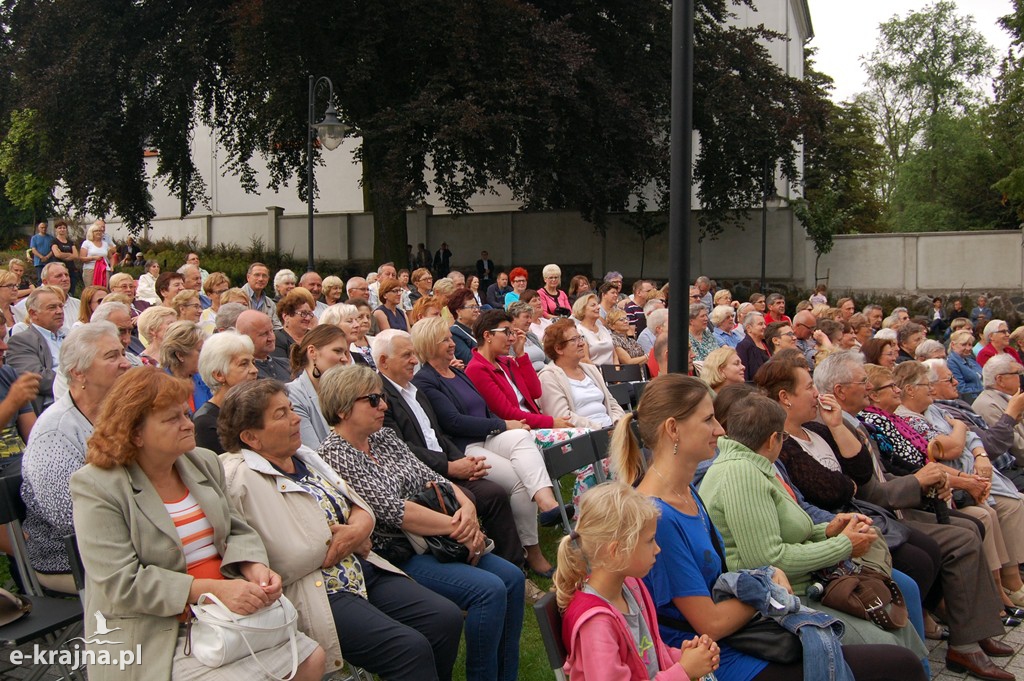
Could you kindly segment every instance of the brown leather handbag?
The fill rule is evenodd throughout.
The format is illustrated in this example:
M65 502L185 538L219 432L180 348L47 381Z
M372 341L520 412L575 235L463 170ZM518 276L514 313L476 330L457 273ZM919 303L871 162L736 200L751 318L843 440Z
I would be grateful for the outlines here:
M860 571L834 577L828 581L821 599L822 604L834 609L872 622L883 630L890 631L904 627L908 621L908 612L904 598L898 586L891 578L870 568L861 567Z

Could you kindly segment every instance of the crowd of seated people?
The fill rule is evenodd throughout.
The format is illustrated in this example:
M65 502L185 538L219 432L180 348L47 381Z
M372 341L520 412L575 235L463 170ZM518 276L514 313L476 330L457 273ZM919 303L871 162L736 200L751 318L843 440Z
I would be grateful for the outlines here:
M213 671L185 653L184 611L203 593L213 593L238 614L252 613L286 595L299 611L298 679L315 679L350 662L384 678L450 679L464 636L466 679L517 679L525 600L543 595L531 577L556 577L561 567L542 551L539 530L578 510L559 507L544 462L543 446L597 429L614 429L610 473L654 501L644 512L662 553L618 588L649 593L662 646L711 650L750 619L753 607L710 598L721 573L773 566L773 581L845 625L842 660L857 679L922 678L929 666L922 638L948 639L948 668L995 681L1013 678L991 661L1014 651L997 639L1024 619L1024 502L1024 401L1020 361L1007 323L982 304L980 345L967 317L944 309L924 320L848 299L807 301L790 309L780 293L741 301L703 276L689 289L689 378L668 373L668 290L645 278L623 292L623 277L613 270L596 282L577 274L563 291L563 268L549 263L535 282L525 267L497 273L483 291L477 275L384 264L369 276L340 279L252 265L237 289L223 272L206 273L192 253L180 271L148 267L139 282L123 271L73 297L67 267L51 264L20 305L0 292L6 361L0 376L3 456L21 455L30 566L47 589L76 593L62 537L76 531L86 573L85 605L131 633L159 673L182 679L284 673L288 656L275 649ZM888 572L909 602L910 624L892 632L804 597L819 571L847 561ZM769 662L731 648L720 644L719 680L816 678L805 666ZM636 363L652 376L633 412L624 410L607 386L601 367ZM445 563L415 548L414 535L442 535L467 548L468 562ZM409 500L428 483L448 486L461 507L451 518ZM198 518L203 539L184 532L185 518ZM596 553L576 569L609 565ZM701 656L668 654L683 666Z

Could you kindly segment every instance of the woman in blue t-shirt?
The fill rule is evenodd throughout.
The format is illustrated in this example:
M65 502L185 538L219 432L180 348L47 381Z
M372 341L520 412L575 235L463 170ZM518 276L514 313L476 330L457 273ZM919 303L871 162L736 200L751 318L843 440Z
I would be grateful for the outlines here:
M666 618L689 625L697 634L661 624L659 632L667 645L676 646L700 633L718 641L742 629L756 613L754 608L736 599L714 602L711 597L712 585L727 568L720 557L721 536L713 525L691 482L698 464L713 457L718 438L725 433L716 418L709 389L701 380L677 374L662 374L649 383L635 412L622 418L617 425L611 445L611 464L615 479L636 482L638 490L653 498L661 513L655 538L661 551L652 570L644 580L662 621ZM897 678L925 680L923 668L912 652L895 645L844 646L844 656L857 681ZM721 681L778 681L804 678L803 664L771 664L720 643L721 661L715 676ZM632 427L635 418L642 441L653 452L646 465ZM791 591L787 577L777 568L772 580Z

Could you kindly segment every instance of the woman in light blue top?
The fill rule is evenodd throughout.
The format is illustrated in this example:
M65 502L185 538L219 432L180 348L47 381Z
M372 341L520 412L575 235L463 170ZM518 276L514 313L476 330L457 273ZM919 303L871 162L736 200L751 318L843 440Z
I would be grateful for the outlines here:
M318 448L331 432L322 413L318 394L320 377L330 369L339 365L346 365L352 363L347 336L340 328L332 324L321 324L305 334L301 342L292 346L290 358L294 380L286 386L293 410L301 418L300 427L302 444L313 449Z
M950 338L949 353L946 361L948 367L958 382L957 390L960 398L971 404L984 389L982 377L982 368L975 359L972 350L974 339L973 335L967 330L961 330L953 333Z

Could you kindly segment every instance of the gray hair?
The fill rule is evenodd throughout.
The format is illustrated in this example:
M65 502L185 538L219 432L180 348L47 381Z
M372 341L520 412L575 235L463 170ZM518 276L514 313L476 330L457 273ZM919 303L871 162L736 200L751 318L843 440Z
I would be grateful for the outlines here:
M989 358L982 369L983 381L985 389L994 388L997 376L1006 373L1010 373L1014 366L1020 366L1012 356L1007 353L998 353Z
M701 303L695 303L688 306L688 320L692 321L698 318L702 312L706 312L705 306Z
M182 362L178 353L186 354L191 352L204 343L205 335L196 323L182 320L171 324L164 336L160 349L160 364L172 372L181 366Z
M200 353L198 369L201 378L211 391L216 392L225 385L213 375L217 373L224 375L229 373L232 363L236 357L244 353L254 354L254 344L249 336L233 331L226 331L214 335L204 343Z
M39 302L39 298L44 295L51 295L60 299L60 295L50 288L46 286L40 286L33 290L26 299L26 310L30 310L38 313L41 309L41 305Z
M104 337L109 337L115 340L120 345L119 330L114 324L108 321L97 321L75 327L67 336L61 346L59 353L59 372L70 381L72 371L82 373L88 370L96 359L97 353L97 342Z
M664 326L668 321L669 311L665 308L657 308L647 315L647 328L651 329L652 333L660 327Z
M1005 321L1000 319L993 319L985 325L983 332L983 343L987 345L990 341L990 336L999 329L1000 326L1007 325Z
M524 313L528 313L532 316L534 311L533 307L528 303L518 300L511 303L506 310L513 319Z
M655 310L665 308L664 300L660 298L652 298L645 303L643 310L644 315L648 317Z
M376 372L364 365L352 364L350 365L336 365L323 374L320 379L319 400L322 413L329 426L337 426L342 420L342 414L348 415L352 410L357 399L369 393L382 391L382 381Z
M784 300L784 296L779 293L772 293L767 296L766 301L766 305L770 307L774 303L781 299Z
M720 326L726 319L734 317L735 312L731 305L716 305L711 312L710 317L711 324L716 327Z
M90 318L90 323L94 323L100 321L109 321L109 317L112 313L121 312L130 316L131 312L130 307L123 303L114 301L102 302L93 312Z
M335 303L322 312L319 318L319 323L322 324L338 325L342 320L352 316L358 315L358 308L353 305L345 303Z
M874 334L873 338L880 340L886 340L897 341L897 333L895 329L887 328L880 329L880 330ZM893 319L895 322L895 318L889 318L887 319Z
M243 431L253 429L260 429L264 427L264 416L272 397L280 393L287 393L284 383L271 379L266 379L241 383L229 389L224 400L217 423L217 434L226 452L237 452L246 447L246 443L242 442L240 436Z
M225 303L220 306L215 317L215 327L216 331L221 332L234 328L240 314L250 308L240 303Z
M782 431L786 420L786 412L778 402L763 395L752 394L734 404L728 413L728 437L755 452L767 442L772 433Z
M836 384L851 383L854 375L854 368L864 366L864 358L861 353L854 351L841 351L831 353L815 365L813 376L815 386L820 393L832 393Z
M743 319L743 323L744 329L752 325L757 321L757 317L762 319L765 317L761 312L754 311L747 314Z
M881 306L877 304L870 303L863 306L861 313L868 317L870 313L876 310L881 313L883 310Z
M936 358L922 360L920 363L928 369L928 380L933 383L939 380L938 367L948 367L945 360Z
M275 274L273 282L275 289L281 284L290 280L293 284L297 283L298 279L295 273L289 269L282 269Z
M942 351L944 355L946 351L945 346L939 341L932 339L927 339L922 341L915 350L915 358L920 361L925 360L930 360L933 352Z
M54 261L45 265L42 269L40 273L40 279L44 280L48 279L54 269L59 268L64 268L67 272L67 268L65 264L61 262Z
M385 356L394 357L394 338L406 338L411 342L411 335L406 331L398 329L386 329L376 335L372 344L371 352L374 363L379 367L381 362L381 358Z
M710 286L710 281L709 277L703 275L698 277L695 281L695 285L698 286L703 283Z

